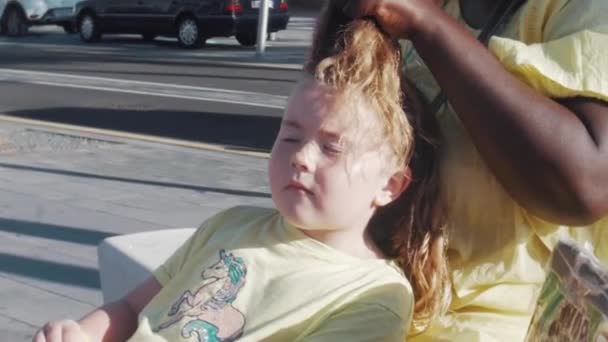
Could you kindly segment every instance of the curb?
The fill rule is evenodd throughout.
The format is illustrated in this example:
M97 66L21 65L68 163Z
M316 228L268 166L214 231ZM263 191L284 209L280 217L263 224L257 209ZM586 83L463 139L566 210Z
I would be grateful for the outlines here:
M70 131L75 132L100 135L116 138L140 141L188 148L246 156L268 159L270 153L261 152L240 150L229 146L224 145L203 143L171 138L166 138L149 135L130 133L112 130L87 127L83 126L55 123L31 119L18 118L3 114L0 114L0 121L33 126Z

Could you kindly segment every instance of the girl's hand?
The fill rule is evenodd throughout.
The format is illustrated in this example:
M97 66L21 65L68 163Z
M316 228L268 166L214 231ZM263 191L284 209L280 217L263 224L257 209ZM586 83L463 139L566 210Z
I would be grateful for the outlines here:
M385 32L396 38L402 38L406 39L422 30L426 21L435 19L437 11L442 11L435 0L336 0L335 4L342 7L343 12L353 18L368 16L374 17Z
M79 324L73 320L61 320L47 323L37 332L32 341L33 342L88 342L89 340L86 334L82 330Z

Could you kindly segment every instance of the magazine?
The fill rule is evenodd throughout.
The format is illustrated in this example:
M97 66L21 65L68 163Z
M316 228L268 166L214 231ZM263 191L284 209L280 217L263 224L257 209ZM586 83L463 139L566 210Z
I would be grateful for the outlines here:
M526 338L526 342L565 341L571 342L578 341L608 342L608 273L591 252L570 241L560 241L554 250L551 258L547 277L541 291L533 317Z

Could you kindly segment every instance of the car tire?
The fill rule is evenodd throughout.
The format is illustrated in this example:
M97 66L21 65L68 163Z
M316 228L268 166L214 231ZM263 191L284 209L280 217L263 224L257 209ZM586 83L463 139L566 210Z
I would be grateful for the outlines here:
M63 29L66 34L74 34L78 32L78 31L75 26L71 23L65 23L61 25L60 25Z
M8 36L13 36L13 37L25 35L28 31L28 27L26 19L23 13L19 8L15 7L10 7L6 13L5 26L5 31Z
M85 42L89 43L99 41L101 37L101 32L99 31L98 22L96 18L93 14L89 13L84 13L80 18L78 22L78 30L80 34L80 38Z
M146 34L142 34L142 39L147 42L150 42L154 40L157 36L155 34L151 34L147 33Z
M235 36L238 42L243 46L250 47L256 45L257 41L257 33L253 32L246 31L242 32L237 32Z
M205 43L205 39L202 34L201 30L195 18L189 16L185 16L180 18L177 25L177 34L179 45L184 48L193 49L202 47Z

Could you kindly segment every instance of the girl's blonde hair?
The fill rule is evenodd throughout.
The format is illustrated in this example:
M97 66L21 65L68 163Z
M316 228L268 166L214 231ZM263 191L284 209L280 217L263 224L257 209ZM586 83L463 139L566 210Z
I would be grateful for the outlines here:
M447 244L444 209L440 197L438 162L440 135L437 123L432 113L426 112L413 87L405 79L400 71L400 50L397 42L381 31L372 19L349 20L332 1L328 1L316 24L311 55L304 69L317 80L347 94L353 92L362 95L384 124L384 134L399 165L410 168L412 179L408 188L400 197L388 205L377 209L367 229L374 241L387 257L395 258L414 287L415 307L411 333L418 333L426 329L431 320L447 308L450 285L445 253Z

